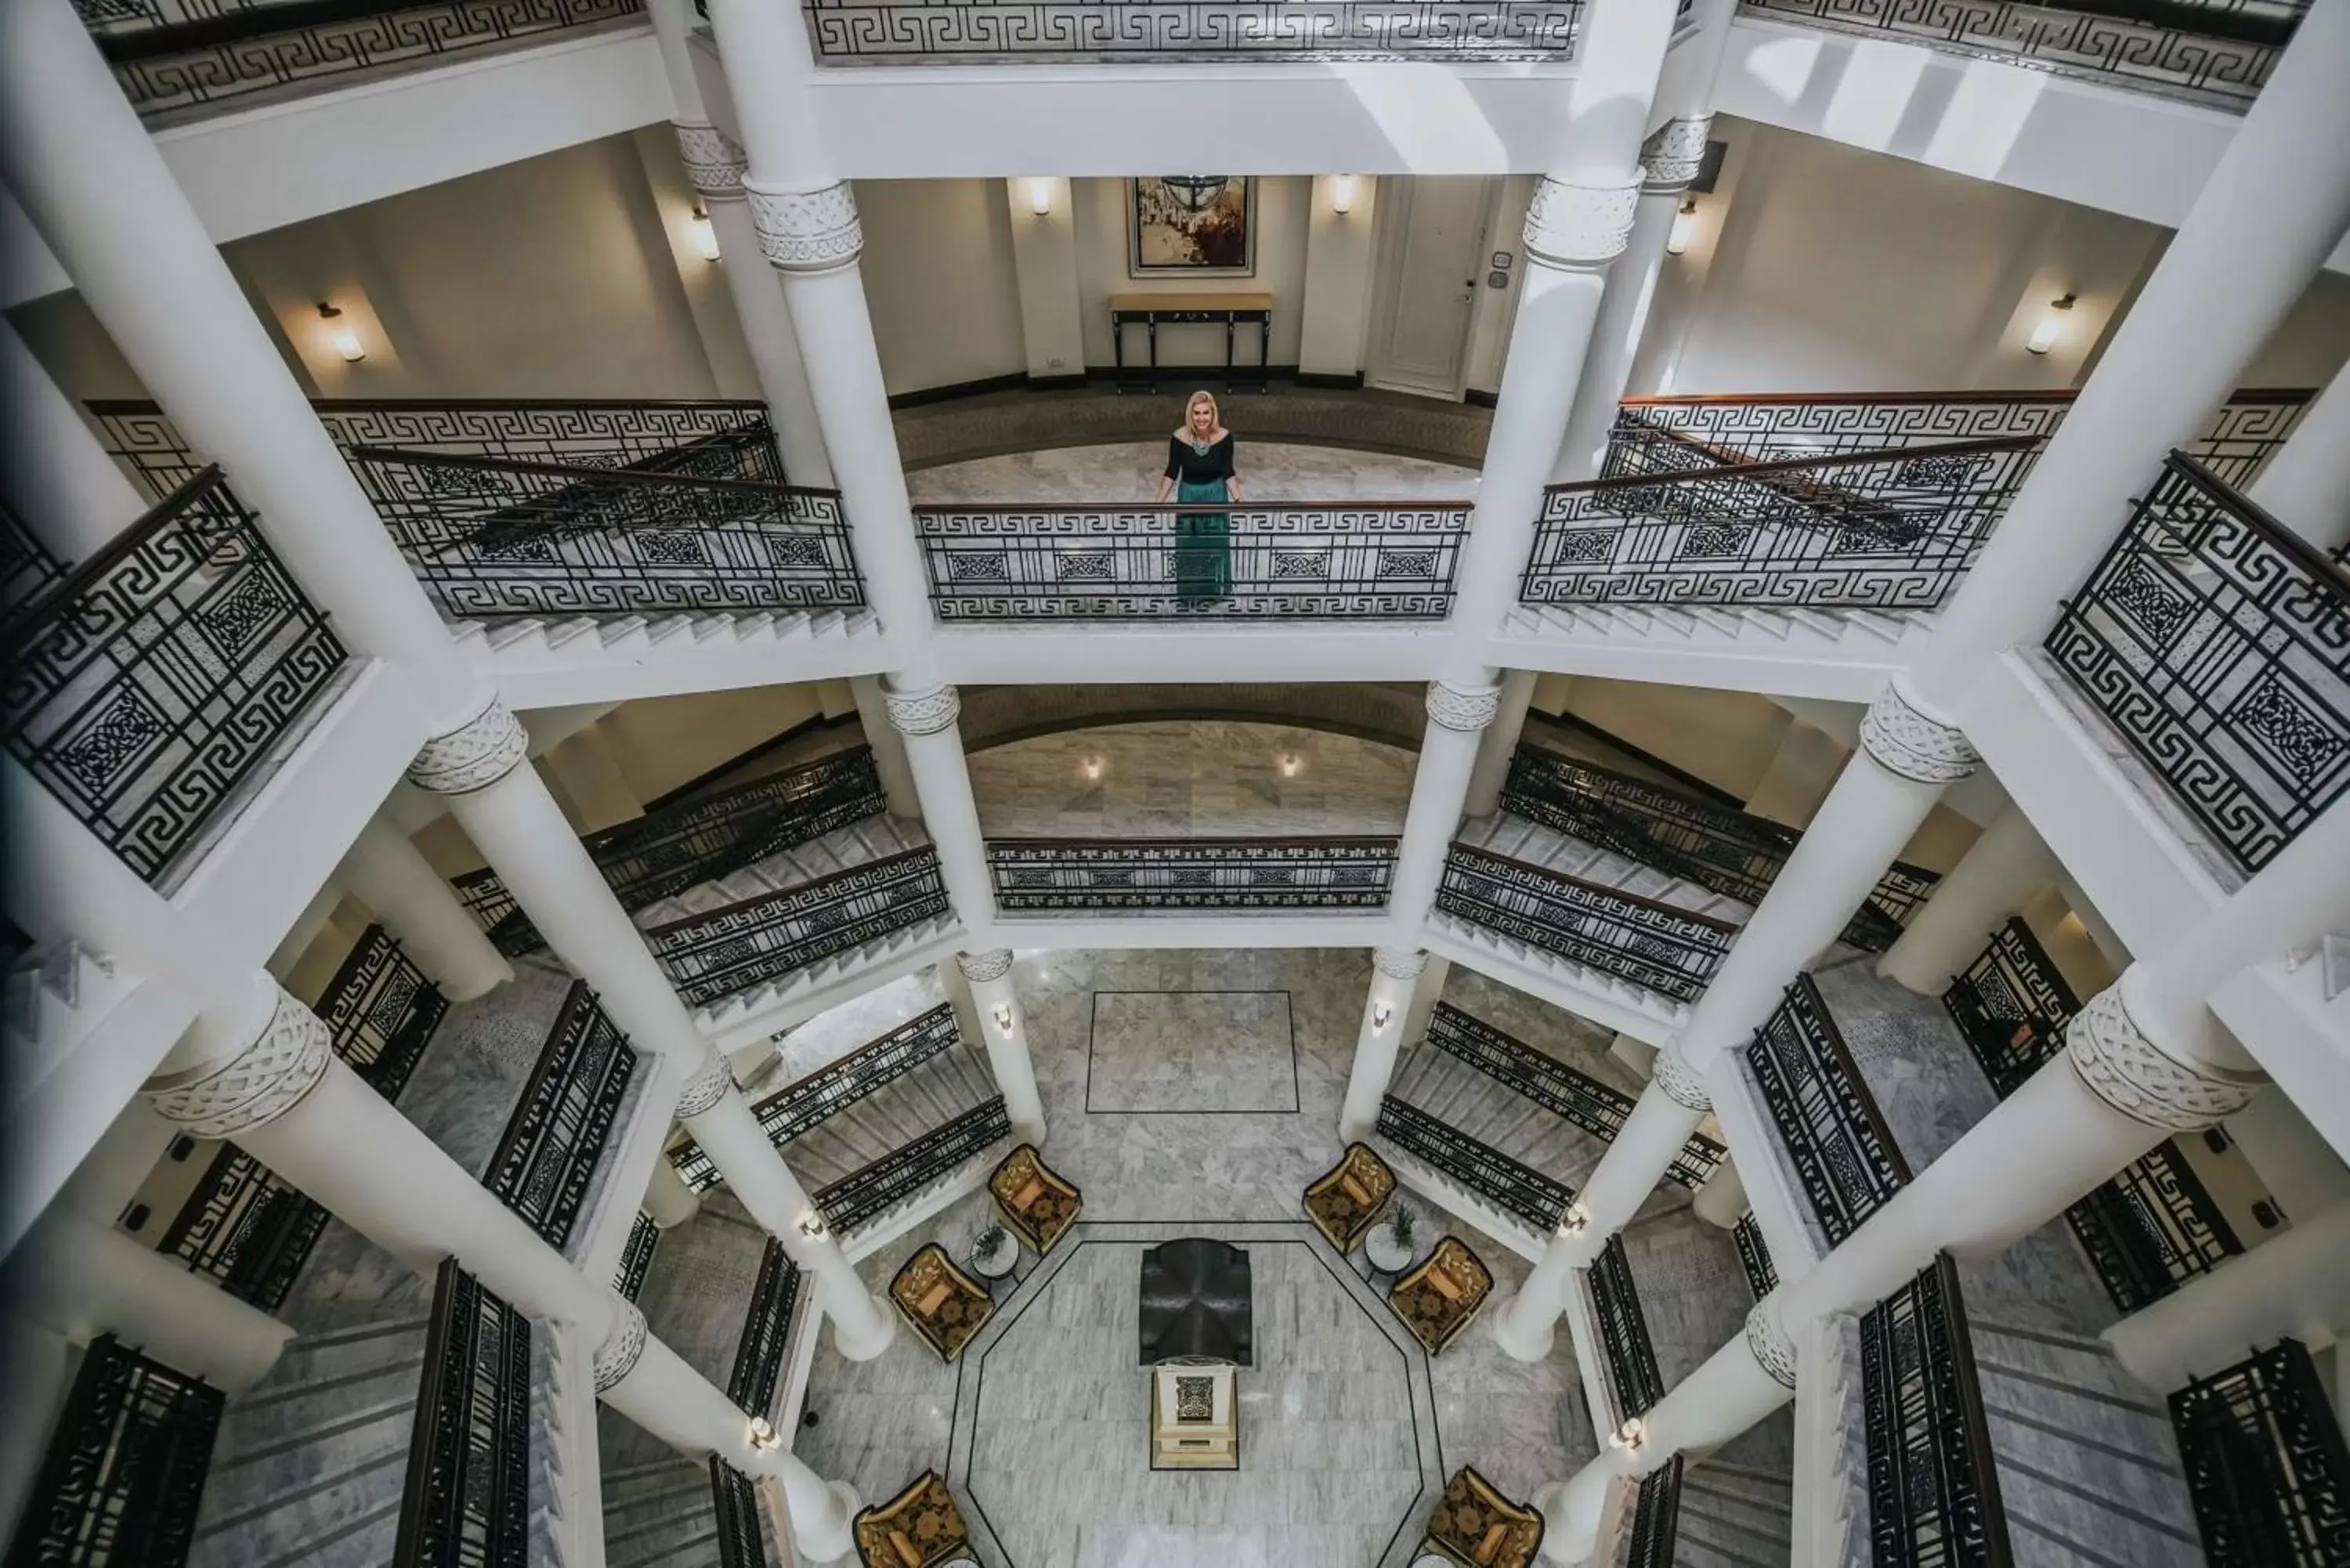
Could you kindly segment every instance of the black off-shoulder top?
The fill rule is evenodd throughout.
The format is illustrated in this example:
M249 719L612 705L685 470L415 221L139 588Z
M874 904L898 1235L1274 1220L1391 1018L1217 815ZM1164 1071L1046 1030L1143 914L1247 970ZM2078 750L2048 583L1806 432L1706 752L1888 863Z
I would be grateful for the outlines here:
M1180 483L1201 483L1232 479L1234 475L1233 456L1235 441L1229 431L1201 453L1186 437L1170 437L1169 460L1164 477Z

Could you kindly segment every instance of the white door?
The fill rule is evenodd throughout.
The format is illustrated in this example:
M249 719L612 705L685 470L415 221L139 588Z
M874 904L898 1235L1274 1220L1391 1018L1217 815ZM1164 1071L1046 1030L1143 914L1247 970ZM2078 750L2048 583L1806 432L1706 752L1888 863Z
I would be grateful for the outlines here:
M1458 400L1463 391L1472 303L1486 257L1485 226L1495 183L1489 176L1435 176L1382 180L1378 202L1378 265L1367 379L1373 386Z

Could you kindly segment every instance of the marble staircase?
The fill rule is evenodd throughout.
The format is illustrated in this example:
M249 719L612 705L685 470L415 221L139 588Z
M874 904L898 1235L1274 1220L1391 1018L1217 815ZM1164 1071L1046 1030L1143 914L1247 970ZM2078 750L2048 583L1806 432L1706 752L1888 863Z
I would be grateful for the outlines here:
M648 905L635 911L632 918L639 929L650 929L697 915L711 913L747 900L807 885L822 878L928 845L930 841L919 822L876 815Z
M838 1212L830 1190L892 1159L915 1143L1000 1098L981 1054L960 1042L899 1076L843 1106L779 1147L784 1157L830 1214ZM896 1214L918 1205L925 1195L978 1164L992 1165L1009 1147L1009 1138L995 1138L983 1148L947 1168L908 1172L889 1182L894 1198L883 1211L839 1226L845 1240L861 1239L888 1229Z
M1752 907L1706 888L1508 812L1498 812L1466 823L1456 840L1518 862L1695 913L1742 925L1752 913Z
M513 960L515 979L477 999L451 1005L400 1096L399 1108L426 1136L476 1179L484 1174L560 1014L575 977L550 955L537 953Z
M1398 1069L1389 1093L1471 1139L1553 1179L1575 1185L1605 1152L1605 1143L1492 1075L1428 1042L1418 1047Z
M1689 1466L1683 1475L1677 1524L1675 1568L1786 1568L1791 1560L1792 1481L1786 1475L1711 1459Z
M708 1471L702 1462L672 1455L653 1461L605 1470L602 1476L604 1562L608 1568L705 1568L718 1561L717 1521Z

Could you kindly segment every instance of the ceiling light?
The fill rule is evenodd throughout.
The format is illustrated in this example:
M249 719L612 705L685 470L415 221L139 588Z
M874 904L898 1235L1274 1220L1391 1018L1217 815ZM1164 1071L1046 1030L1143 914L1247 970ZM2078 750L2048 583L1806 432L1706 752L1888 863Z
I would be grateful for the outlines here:
M1677 255L1684 254L1694 240L1697 231L1697 203L1694 197L1688 197L1682 203L1672 223L1666 244L1668 254Z
M2047 311L2034 327L2025 345L2028 352L2036 355L2046 355L2063 337L2067 316L2077 299L2074 294L2068 292L2060 297L2051 302Z
M366 348L355 327L341 321L344 313L331 303L322 302L317 306L319 316L328 325L326 330L328 343L345 363L358 363L366 357Z

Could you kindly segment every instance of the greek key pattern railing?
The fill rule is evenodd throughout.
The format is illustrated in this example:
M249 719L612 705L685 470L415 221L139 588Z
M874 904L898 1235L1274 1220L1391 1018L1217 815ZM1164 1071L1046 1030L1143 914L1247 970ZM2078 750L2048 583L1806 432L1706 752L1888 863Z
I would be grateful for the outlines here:
M2003 1099L2019 1087L2059 1045L2065 1023L2080 1010L2080 1002L2024 921L2012 917L1993 936L1991 946L1945 992L1943 1001L1998 1096Z
M760 1526L754 1486L750 1479L714 1453L707 1459L716 1525L717 1568L766 1568L768 1560Z
M11 507L0 503L0 620L13 615L17 607L36 598L65 572L62 565L24 525Z
M447 455L378 446L354 447L347 454L373 496L387 530L429 594L451 618L489 619L545 616L848 611L865 605L839 493L782 485L771 436L763 429L712 436L656 460L608 468L522 460Z
M224 1402L220 1390L125 1347L109 1333L88 1345L21 1515L6 1560L10 1568L179 1568L188 1556Z
M555 1248L567 1244L634 1071L636 1056L626 1037L606 1015L585 981L575 981L483 1178L483 1185Z
M698 1007L902 929L951 913L934 847L923 846L834 874L809 883L652 929L645 933L649 944L689 1006Z
M1863 1397L1874 1561L1883 1568L2009 1568L2009 1538L1957 1273L1947 1253L1861 1318Z
M1663 604L1925 610L1938 606L1968 566L2030 469L2034 439L2021 437L1768 462L1742 462L1667 472L1660 459L1699 455L1696 448L1644 445L1638 450L1648 472L1548 487L1519 597L1526 604Z
M1439 1002L1430 1017L1427 1036L1429 1045L1456 1058L1595 1137L1612 1143L1633 1107L1632 1098L1448 1003ZM1727 1156L1722 1145L1701 1135L1693 1135L1669 1166L1667 1176L1692 1192L1705 1184Z
M771 1414L798 1300L801 1272L774 1238L769 1238L743 1320L728 1385L728 1397L749 1416L764 1417Z
M1393 838L1193 838L1108 840L1026 838L989 840L986 851L999 906L1005 912L1123 911L1143 909L1374 909L1385 907L1399 842Z
M1673 1568L1677 1543L1679 1502L1681 1487L1683 1457L1676 1452L1661 1466L1642 1477L1638 1484L1627 1556L1622 1559L1623 1568Z
M2186 454L2175 452L2124 531L2065 608L2044 646L2068 681L2162 779L2174 799L2249 873L2263 866L2350 786L2350 575Z
M1839 31L1894 35L1977 57L2027 59L2035 68L2241 110L2257 96L2309 0L2274 0L2264 5L2098 5L2096 11L2062 9L2022 0L1742 0L1742 10L1768 18L1797 18Z
M334 684L347 655L321 613L306 599L214 469L206 469L24 608L0 632L0 661L8 670L0 709L0 736L26 770L140 876L157 884L311 704Z
M613 1282L615 1290L627 1300L634 1303L640 1293L660 1241L660 1229L650 1214L640 1210L634 1218Z
M1604 1355L1606 1370L1619 1417L1643 1416L1664 1394L1661 1376L1620 1234L1611 1236L1587 1272Z
M802 0L816 57L824 64L956 64L1147 60L1363 60L1413 59L1558 60L1572 59L1582 0L956 0L927 5L910 0Z
M1523 744L1513 755L1502 798L1503 809L1750 905L1760 904L1801 835L1781 824L1667 785L1565 757L1538 746ZM1865 951L1885 951L1900 934L1903 926L1939 877L1936 872L1896 861L1842 933L1841 940Z
M158 1250L185 1262L192 1272L211 1277L230 1295L269 1313L280 1307L329 1217L324 1208L275 1177L255 1158L233 1144L220 1145L206 1173L161 1240Z
M1398 1149L1419 1159L1546 1237L1555 1229L1572 1198L1572 1191L1561 1183L1458 1131L1418 1107L1391 1095L1383 1097L1376 1127Z
M816 1193L815 1199L828 1226L837 1233L846 1233L934 1184L995 1143L1010 1136L1011 1126L1002 1096L995 1096L871 1164Z
M1435 903L1439 911L1680 1001L1695 1001L1723 958L1738 929L1729 923L1534 867L1458 842L1451 846Z
M1911 1173L1808 972L1788 988L1781 1006L1756 1034L1747 1050L1761 1093L1815 1215L1832 1245L1840 1242L1912 1178Z
M1350 502L1214 506L929 506L914 510L936 609L943 621L1155 620L1168 618L1440 619L1450 612L1459 551L1466 535L1470 507L1464 504ZM1101 12L1121 7L1088 4L1069 8Z
M531 1326L525 1315L485 1290L452 1258L440 1266L393 1558L401 1568L526 1568L530 1442L529 1421Z
M337 1054L387 1099L396 1101L448 1008L448 1003L380 924L370 924L327 987L314 1011L328 1028Z
M1773 1261L1754 1214L1750 1210L1732 1228L1732 1237L1752 1295L1758 1302L1777 1286L1778 1280Z
M812 1129L827 1117L959 1044L961 1037L951 1004L941 1003L818 1071L795 1081L754 1107L763 1130L777 1147ZM717 1182L720 1172L699 1146L689 1141L670 1156L682 1179L698 1192Z
M74 0L129 100L144 115L187 109L289 85L327 85L346 73L394 65L413 65L515 38L640 15L643 0L452 0L418 5L411 0Z
M2212 1568L2334 1568L2350 1560L2350 1454L2325 1390L2300 1341L2286 1339L2235 1366L2171 1394L2168 1405L2207 1558Z

